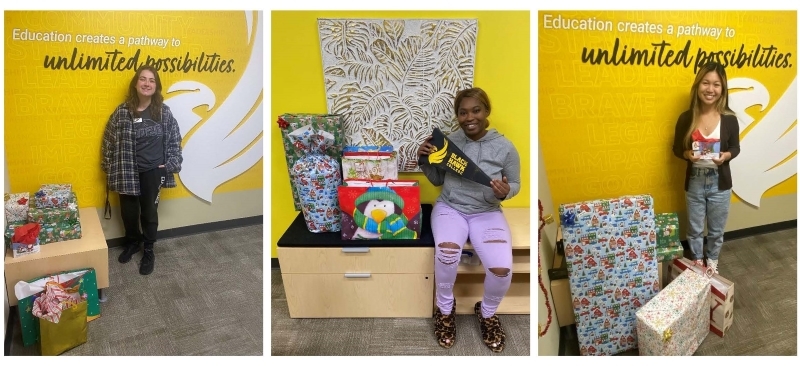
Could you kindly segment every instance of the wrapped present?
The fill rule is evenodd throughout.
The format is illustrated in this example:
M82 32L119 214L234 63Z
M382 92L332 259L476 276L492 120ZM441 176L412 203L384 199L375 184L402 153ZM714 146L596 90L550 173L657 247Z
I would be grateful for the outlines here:
M419 239L421 235L422 217L420 198L420 188L417 180L382 181L356 180L345 180L343 185L338 188L339 205L341 209L342 225L342 240L349 240L365 239L370 240L388 240Z
M670 262L675 259L683 257L683 246L679 247L662 247L656 248L657 258L657 262Z
M70 224L79 223L79 212L77 202L77 198L74 192L70 192L70 195L67 201L66 207L59 207L43 208L33 207L28 210L27 218L27 222L36 222L43 225L46 224L60 224L58 223Z
M660 290L656 257L656 240L653 201L650 195L639 195L569 204L563 204L559 206L565 257L581 355L610 355L636 348L635 312Z
M87 341L87 302L82 299L77 286L69 289L57 282L53 281L45 284L43 294L34 300L32 314L39 319L40 333L40 346L41 356L58 355Z
M662 213L656 215L655 219L656 221L656 239L658 248L673 248L682 247L679 236L679 223L677 213Z
M711 298L710 309L710 331L720 337L724 337L725 332L729 329L733 321L734 299L734 283L718 274L714 274L710 279L711 288L710 293ZM672 280L688 269L694 272L708 274L707 268L694 266L692 261L685 258L680 258L674 260L667 270L667 276L669 280Z
M294 131L289 135L293 143L306 154L295 162L291 170L291 175L299 197L300 197L301 209L309 231L316 233L323 232L337 232L341 229L337 189L342 183L339 163L332 157L322 154L328 144L333 143L333 135L321 130L317 130L310 126L305 126Z
M331 157L339 162L341 158L344 145L343 124L343 119L341 115L329 114L284 114L279 117L277 122L281 132L290 178L291 189L293 196L295 211L301 211L300 197L297 192L295 181L291 179L291 170L298 159L305 155L302 149L295 145L294 141L289 137L291 133L301 128L309 126L315 130L320 131L324 131L333 136L333 142L327 145L322 153Z
M78 239L82 238L82 232L80 222L75 222L71 223L67 222L60 222L58 223L47 223L42 225L39 237L41 239L40 243L43 245L63 241Z
M384 145L380 146L376 145L371 145L369 146L345 146L342 151L343 154L356 153L368 152L373 153L393 153L395 148L391 145Z
M4 200L5 216L8 223L26 220L30 204L29 201L30 195L27 191L22 193L18 193L4 194Z
M342 158L342 171L345 179L376 180L398 180L398 171L396 154L392 151L382 151L379 147L372 150L360 151L344 151Z
M77 270L67 271L37 278L30 281L19 281L14 287L14 293L19 301L17 305L24 347L30 346L38 342L40 338L40 323L38 318L33 315L33 310L36 300L43 296L47 284L54 282L59 284L71 293L77 292L86 304L84 322L90 321L100 317L100 307L95 269L86 268ZM63 313L61 319L63 320Z
M57 207L64 208L68 207L74 196L72 190L71 184L43 184L35 194L34 202L37 208L48 208Z
M707 313L711 300L709 296L710 284L708 277L691 271L685 271L651 300L636 312L639 355L663 356L682 355L692 355L703 341L709 332L709 318Z

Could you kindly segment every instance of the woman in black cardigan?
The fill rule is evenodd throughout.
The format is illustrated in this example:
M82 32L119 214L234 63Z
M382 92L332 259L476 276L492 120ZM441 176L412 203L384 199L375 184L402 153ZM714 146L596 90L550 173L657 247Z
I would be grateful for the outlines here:
M729 162L739 154L739 128L738 121L734 113L728 106L728 95L727 76L723 66L715 62L708 62L698 71L691 89L690 109L681 114L676 124L673 146L673 153L687 162L685 184L686 198L689 223L687 236L695 265L704 266L703 259L704 253L707 267L714 273L718 273L718 261L730 205L732 182ZM717 154L701 155L698 147L709 145L714 146L718 146ZM706 221L708 228L708 247L703 251L703 232Z

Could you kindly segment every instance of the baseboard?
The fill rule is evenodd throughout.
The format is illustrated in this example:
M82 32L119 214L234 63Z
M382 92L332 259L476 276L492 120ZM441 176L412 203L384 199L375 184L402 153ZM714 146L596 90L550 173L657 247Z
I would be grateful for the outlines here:
M4 356L10 356L12 339L13 335L14 328L14 324L17 322L17 318L18 314L17 306L10 306L9 311L9 316L7 322L5 334Z
M166 239L216 231L243 227L260 224L263 224L263 215L249 217L215 222L199 224L163 230L159 230L157 233L157 239ZM124 239L123 237L106 240L109 248L123 246L124 244Z
M280 269L279 262L278 258L271 258L271 268L274 269Z

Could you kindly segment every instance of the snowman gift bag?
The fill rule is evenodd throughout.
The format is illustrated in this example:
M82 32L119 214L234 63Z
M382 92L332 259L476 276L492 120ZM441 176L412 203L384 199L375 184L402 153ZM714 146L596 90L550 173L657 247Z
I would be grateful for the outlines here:
M308 230L314 233L329 232L337 232L341 230L337 188L342 184L340 166L337 160L325 154L325 149L334 142L334 136L326 131L318 130L309 125L298 129L289 134L290 141L304 155L295 162L291 168L290 175L300 201L300 205Z

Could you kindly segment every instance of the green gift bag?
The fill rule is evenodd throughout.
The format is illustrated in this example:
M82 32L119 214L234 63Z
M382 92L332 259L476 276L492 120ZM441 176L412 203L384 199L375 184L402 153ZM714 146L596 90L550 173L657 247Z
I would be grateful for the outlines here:
M327 132L333 135L333 143L328 145L323 153L331 157L341 164L342 153L344 146L343 119L341 115L333 114L284 114L279 117L277 122L281 132L287 163L287 168L289 172L289 176L295 209L297 211L301 210L300 198L298 194L292 177L291 170L297 160L306 155L301 147L296 146L290 139L289 134L300 128L307 126L311 126L314 130Z
M71 349L87 342L87 315L88 301L83 301L73 306L63 310L58 323L54 323L44 318L38 318L40 330L40 340L39 347L42 356L52 356L59 355Z
M41 277L28 281L20 281L16 284L14 289L18 302L17 306L19 315L23 341L23 345L27 347L35 344L40 339L40 328L39 319L32 314L33 305L36 298L42 296L46 282L53 281L61 284L65 287L73 287L77 285L80 296L86 300L86 308L87 322L100 317L100 307L95 269L89 268L84 268Z

